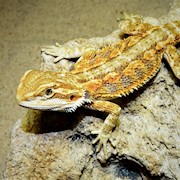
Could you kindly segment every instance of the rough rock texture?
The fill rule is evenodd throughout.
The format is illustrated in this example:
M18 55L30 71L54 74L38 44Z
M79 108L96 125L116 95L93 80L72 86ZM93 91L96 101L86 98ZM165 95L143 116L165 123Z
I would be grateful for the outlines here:
M179 82L174 76L166 63L162 63L160 71L155 78L154 78L142 88L127 97L116 100L122 107L122 111L120 116L121 122L121 127L113 132L112 137L116 148L111 147L108 143L108 153L109 159L105 161L102 151L95 153L96 147L92 145L92 140L95 135L91 135L91 131L100 127L103 122L103 113L95 113L92 111L79 108L75 113L69 114L58 112L45 112L41 114L41 118L39 118L38 127L36 134L24 132L21 127L24 123L28 123L21 119L16 123L12 130L11 139L11 149L8 158L6 170L4 175L5 179L98 179L120 179L124 178L131 179L144 179L148 178L167 179L180 179L180 93ZM162 18L160 22L165 22L180 17L180 3L176 1L172 5L172 9L167 17ZM30 127L29 131L33 132L33 122L29 122Z

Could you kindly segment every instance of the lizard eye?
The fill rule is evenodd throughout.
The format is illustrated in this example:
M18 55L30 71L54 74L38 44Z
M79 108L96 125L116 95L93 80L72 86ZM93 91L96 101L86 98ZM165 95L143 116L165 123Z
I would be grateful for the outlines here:
M45 92L45 97L48 98L52 97L53 93L52 89L50 88L48 88Z

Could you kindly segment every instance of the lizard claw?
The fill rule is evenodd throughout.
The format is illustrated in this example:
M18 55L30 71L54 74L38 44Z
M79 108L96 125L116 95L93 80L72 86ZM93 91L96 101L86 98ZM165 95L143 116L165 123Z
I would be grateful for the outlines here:
M44 52L49 55L57 57L54 59L54 61L55 63L64 58L66 54L65 50L62 46L57 43L56 44L55 46L46 46L42 48L41 49L42 52Z
M104 134L103 131L99 130L100 131L93 131L92 134L98 134L98 135L93 142L93 144L97 144L95 143L99 142L97 147L96 152L99 152L102 146L104 154L106 159L107 159L107 142L110 138L110 135L108 134Z

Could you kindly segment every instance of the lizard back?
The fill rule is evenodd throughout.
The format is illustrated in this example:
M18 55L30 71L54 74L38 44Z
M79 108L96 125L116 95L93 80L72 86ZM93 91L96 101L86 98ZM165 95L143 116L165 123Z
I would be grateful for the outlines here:
M180 21L174 21L174 22L166 24L162 26L156 26L149 30L145 33L141 35L130 36L126 39L122 40L114 45L104 48L98 51L91 51L84 54L76 63L73 70L69 73L76 75L80 83L85 87L94 98L107 99L115 98L127 95L134 90L138 88L144 84L154 76L159 69L163 54L164 51L168 45L173 45L180 41Z

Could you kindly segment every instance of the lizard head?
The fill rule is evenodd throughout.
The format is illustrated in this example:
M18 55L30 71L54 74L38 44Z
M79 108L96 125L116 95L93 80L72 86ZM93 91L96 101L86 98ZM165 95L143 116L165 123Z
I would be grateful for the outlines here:
M85 103L89 103L91 101L86 98L86 91L82 89L81 84L79 84L74 76L70 74L56 72L48 71L32 70L28 70L21 79L18 88L17 87L16 97L18 104L24 107L40 110L65 111L70 112L75 111L75 109Z

